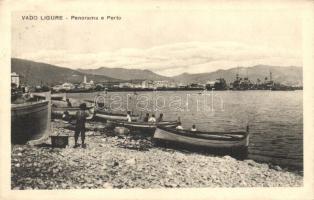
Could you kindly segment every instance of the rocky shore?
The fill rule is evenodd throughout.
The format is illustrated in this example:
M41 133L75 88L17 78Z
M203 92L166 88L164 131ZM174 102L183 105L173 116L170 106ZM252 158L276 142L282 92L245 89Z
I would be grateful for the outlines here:
M151 138L131 135L115 135L101 124L87 124L87 148L72 148L74 138L70 137L70 145L66 148L52 148L49 143L40 146L12 145L11 164L11 186L13 190L24 189L69 189L100 188L173 188L202 187L275 187L302 186L303 182L302 175L288 171L277 166L272 166L255 162L251 160L237 160L229 156L218 156L189 152L180 151L156 146L151 142ZM70 127L66 128L59 122L54 122L54 132L72 136L73 132Z

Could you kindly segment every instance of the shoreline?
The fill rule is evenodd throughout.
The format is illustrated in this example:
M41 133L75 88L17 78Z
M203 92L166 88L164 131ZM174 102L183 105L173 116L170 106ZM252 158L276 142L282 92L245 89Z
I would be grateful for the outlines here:
M104 131L104 126L88 124L86 135L87 148L73 148L73 137L69 137L69 146L65 148L51 148L49 142L42 146L12 145L11 159L11 186L13 190L34 189L63 189L102 188L174 188L205 187L285 187L289 186L298 187L303 186L303 175L299 173L285 170L278 166L274 166L264 163L259 163L252 160L237 160L229 156L219 156L180 151L168 148L152 146L150 139L137 136L114 135L108 131ZM67 135L72 135L73 131L58 126L58 122L53 122L55 126L53 131Z

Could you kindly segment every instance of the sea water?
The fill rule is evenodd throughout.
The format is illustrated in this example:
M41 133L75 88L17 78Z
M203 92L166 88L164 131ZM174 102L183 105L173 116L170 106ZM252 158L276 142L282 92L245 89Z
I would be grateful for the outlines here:
M207 131L238 131L245 130L247 125L249 125L250 134L249 155L249 159L270 162L275 164L303 168L303 91L209 91L205 92L199 91L158 91L156 92L108 92L106 95L104 92L72 94L67 94L67 97L93 100L98 94L104 97L99 101L103 101L116 112L122 113L128 110L143 116L147 113L158 115L163 112L165 120L177 120L179 116L183 126L183 128L190 129L194 123L198 130Z

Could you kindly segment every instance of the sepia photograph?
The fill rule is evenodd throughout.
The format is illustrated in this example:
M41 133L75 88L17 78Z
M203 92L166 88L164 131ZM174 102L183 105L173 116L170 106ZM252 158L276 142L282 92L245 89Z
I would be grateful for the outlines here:
M305 47L307 13L310 5L305 2L299 4L288 2L277 4L242 4L194 3L188 2L183 6L175 2L168 6L166 2L155 2L143 7L104 8L93 11L87 8L70 10L18 9L10 11L10 50L9 55L10 87L10 112L7 116L8 130L10 191L14 192L21 191L62 191L102 189L123 191L123 189L152 190L219 188L291 188L302 190L306 181L305 150L305 121L313 120L312 116L305 117L306 108L313 111L311 104L305 105L307 99L305 77L308 73L304 55L309 51Z

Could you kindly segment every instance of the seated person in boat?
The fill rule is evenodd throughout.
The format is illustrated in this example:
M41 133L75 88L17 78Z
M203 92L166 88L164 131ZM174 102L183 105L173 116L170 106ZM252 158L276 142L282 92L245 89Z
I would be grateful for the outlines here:
M84 103L83 102L80 106L80 110L77 111L76 116L76 123L74 139L75 139L75 148L79 146L77 142L78 142L78 138L81 133L81 135L82 147L85 148L86 146L84 142L85 140L85 126L86 118L88 117L88 113L85 111L87 108L86 104Z
M149 113L146 113L146 115L143 120L143 122L148 122L149 118Z
M152 117L149 118L148 122L155 123L156 121L155 115L153 114L152 113Z
M160 113L160 115L157 120L157 122L162 122L163 120L163 113Z
M129 111L127 111L127 121L130 122L132 121L131 114L131 112Z
M193 124L191 130L193 132L197 131L195 124Z
M67 105L67 107L72 107L72 104L68 98L66 99Z
M71 117L68 111L67 110L65 111L64 112L62 116L62 119L66 121L72 120L71 119Z
M176 128L178 130L183 130L182 123L180 122L178 122L178 124Z

